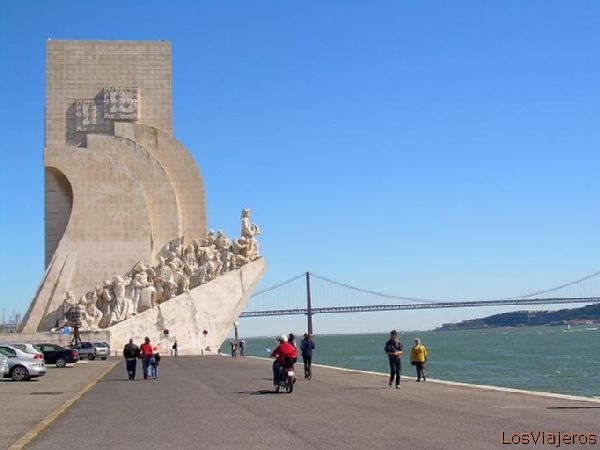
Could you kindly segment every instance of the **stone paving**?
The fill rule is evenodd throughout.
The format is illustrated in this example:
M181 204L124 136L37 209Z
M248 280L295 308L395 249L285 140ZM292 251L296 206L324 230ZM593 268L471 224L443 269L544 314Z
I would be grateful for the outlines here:
M128 381L122 362L92 389L36 438L28 448L48 450L70 448L103 449L136 449L161 448L184 449L265 449L276 448L295 449L358 449L417 448L421 449L476 448L507 448L502 439L510 439L511 433L563 432L600 434L600 403L534 396L527 394L489 391L465 386L451 386L429 382L417 383L413 380L403 380L400 390L388 388L386 376L315 367L312 380L299 379L292 394L273 394L271 382L271 363L265 360L211 356L187 356L175 358L162 358L160 379Z
M1 416L0 437L0 448L7 448L30 430L34 428L36 424L62 405L109 368L115 360L110 358L108 360L82 361L76 364L70 364L65 368L61 369L49 364L46 375L27 382L15 382L10 379L0 379L0 412Z

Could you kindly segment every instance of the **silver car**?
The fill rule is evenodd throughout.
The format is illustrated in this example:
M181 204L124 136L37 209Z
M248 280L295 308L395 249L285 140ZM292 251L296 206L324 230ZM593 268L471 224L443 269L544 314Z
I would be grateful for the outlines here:
M28 354L33 355L39 355L36 359L43 359L43 353L36 348L33 344L25 343L16 343L10 342L12 343L8 343L4 344L7 345L11 347L22 351Z
M2 354L0 354L0 377L7 377L9 374L8 357Z
M46 367L43 359L35 358L28 356L19 356L26 353L7 345L0 345L0 354L8 358L8 372L2 377L11 378L15 381L25 381L35 377L46 375Z
M80 359L86 358L89 360L93 360L96 358L100 358L105 361L109 355L110 357L110 348L107 343L95 342L81 342L76 344L72 348L77 351Z

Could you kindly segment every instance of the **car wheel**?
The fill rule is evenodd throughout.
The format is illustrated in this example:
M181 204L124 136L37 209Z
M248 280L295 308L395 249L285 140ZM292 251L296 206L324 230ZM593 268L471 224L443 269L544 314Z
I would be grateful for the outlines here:
M29 373L27 369L25 367L21 366L16 366L12 369L11 374L11 378L15 381L25 381L29 379Z
M56 360L56 367L61 368L67 367L66 366L67 362L66 361L64 358L60 358Z
M89 354L88 355L88 360L93 361L95 359L95 355L91 353Z

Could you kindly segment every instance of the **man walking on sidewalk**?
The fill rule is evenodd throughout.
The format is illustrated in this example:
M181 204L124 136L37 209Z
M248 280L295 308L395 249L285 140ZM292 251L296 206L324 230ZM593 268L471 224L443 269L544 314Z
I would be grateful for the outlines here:
M304 365L304 377L310 380L312 376L311 368L312 362L312 353L315 348L314 342L311 339L309 333L304 333L304 339L300 342L300 347Z
M390 372L389 387L391 387L395 377L395 382L396 390L400 388L399 383L400 385L401 358L403 346L401 342L397 338L397 333L395 329L390 332L390 339L386 343L384 349L389 358Z
M136 372L137 360L139 356L140 351L138 346L133 343L133 339L129 339L129 343L125 345L123 351L123 355L126 361L126 366L129 378L129 380L134 380Z

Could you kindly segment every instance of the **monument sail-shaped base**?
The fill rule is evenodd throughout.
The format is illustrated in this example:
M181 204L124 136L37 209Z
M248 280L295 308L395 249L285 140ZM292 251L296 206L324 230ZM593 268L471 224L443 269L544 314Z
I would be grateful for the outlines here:
M264 258L260 258L237 269L226 273L221 276L126 320L118 323L108 328L112 348L122 348L131 337L139 344L146 336L163 352L169 352L176 339L179 351L185 354L201 354L208 348L215 353L221 345L250 296L258 284L265 270ZM202 334L206 329L207 335Z

